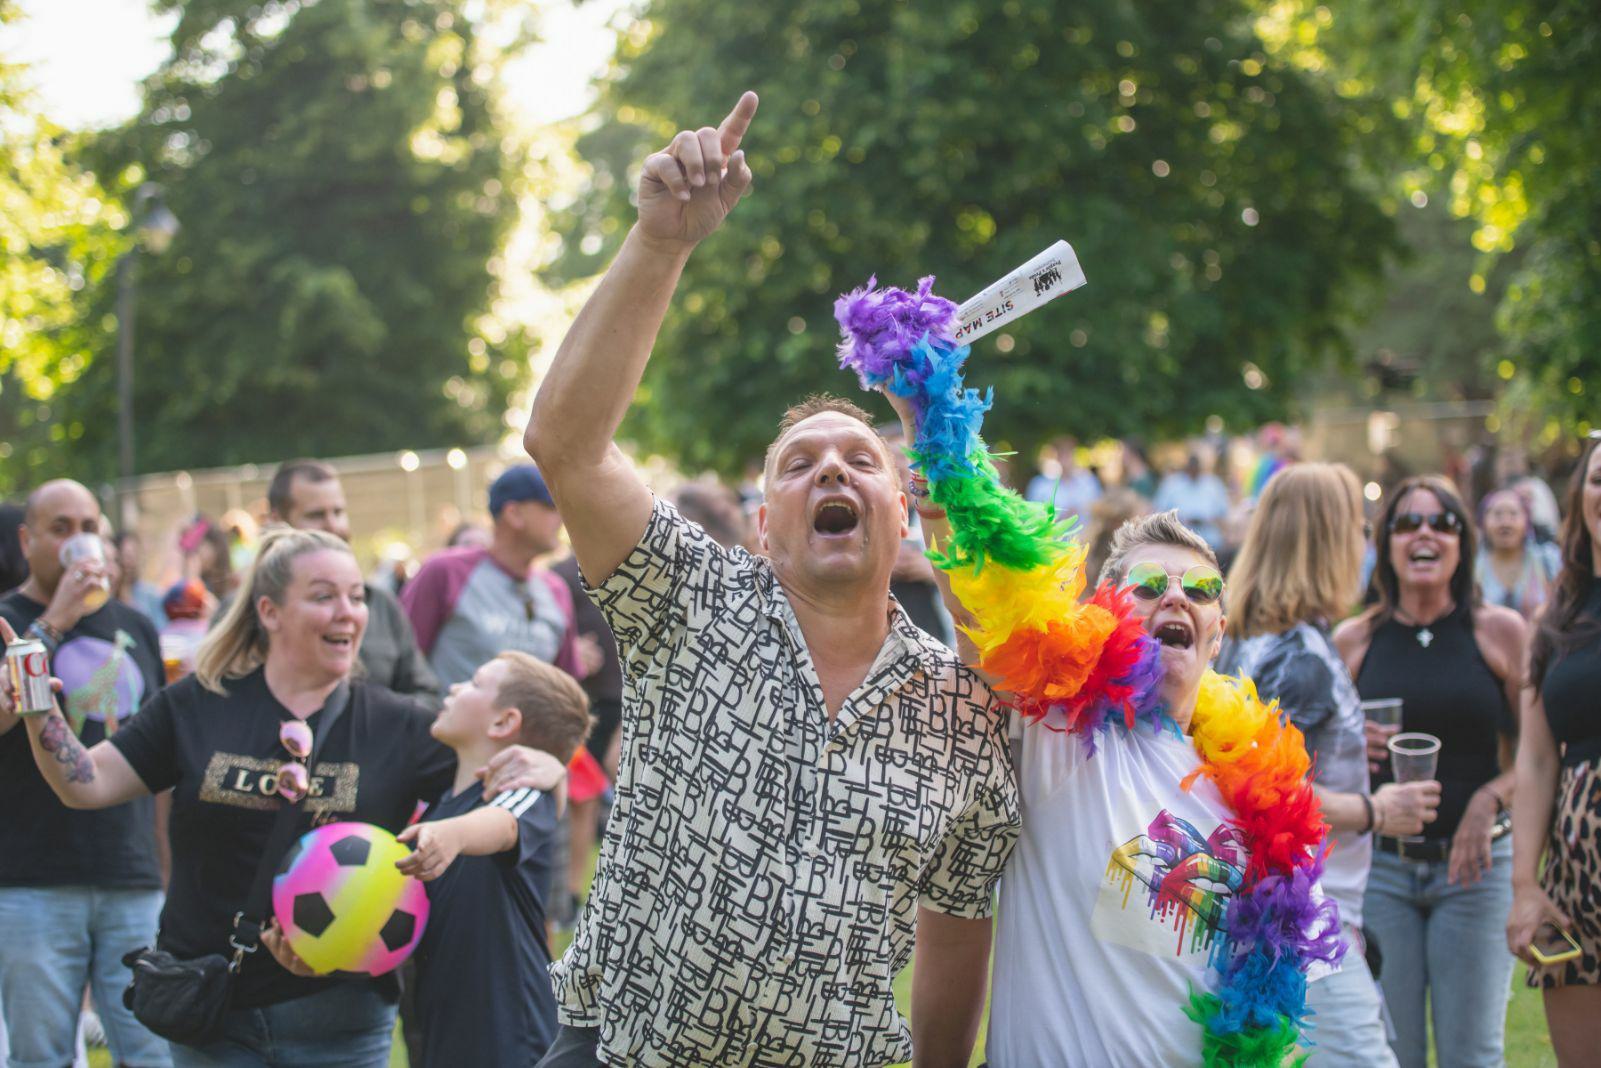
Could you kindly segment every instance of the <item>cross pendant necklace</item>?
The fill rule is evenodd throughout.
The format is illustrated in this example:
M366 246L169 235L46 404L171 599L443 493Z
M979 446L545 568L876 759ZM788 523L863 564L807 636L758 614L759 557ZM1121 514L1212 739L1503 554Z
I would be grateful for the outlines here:
M1428 649L1436 637L1431 628L1434 621L1438 621L1454 610L1454 603L1448 610L1429 623L1422 624L1420 629L1415 633L1415 637L1421 648ZM1397 621L1407 626L1418 626L1419 624L1409 613L1405 613L1397 609L1394 614Z

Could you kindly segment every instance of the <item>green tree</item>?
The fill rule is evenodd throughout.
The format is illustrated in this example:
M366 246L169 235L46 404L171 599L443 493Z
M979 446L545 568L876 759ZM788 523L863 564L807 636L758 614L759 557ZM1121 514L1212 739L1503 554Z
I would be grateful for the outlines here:
M1375 0L1326 5L1313 0L1272 0L1258 26L1273 53L1302 70L1315 73L1354 109L1388 110L1405 124L1412 140L1403 155L1385 154L1375 169L1399 174L1403 190L1444 195L1456 216L1473 220L1472 244L1482 261L1467 282L1475 292L1494 291L1491 269L1503 268L1506 278L1496 317L1500 343L1482 356L1482 368L1509 382L1502 397L1515 429L1534 433L1541 445L1553 443L1565 427L1584 431L1599 423L1594 400L1601 369L1601 184L1595 180L1595 152L1601 121L1601 27L1594 4L1580 0L1472 0L1454 5L1385 3Z
M88 365L88 350L104 341L100 331L77 314L79 294L102 279L122 248L117 228L124 220L116 202L71 157L72 137L41 115L25 85L25 70L19 64L0 62L0 206L0 493L10 493L33 482L39 473L61 469L61 457L85 431L82 422L57 418L58 394L71 389ZM13 2L0 0L0 24L15 23L20 16Z
M766 442L780 410L811 388L851 388L832 363L834 296L877 272L881 281L909 285L922 273L938 273L940 292L959 300L1062 236L1075 244L1090 286L978 347L971 378L998 387L996 426L1021 449L1064 429L1086 434L1188 432L1214 412L1238 424L1284 410L1298 376L1340 345L1353 282L1376 273L1393 240L1391 222L1352 178L1350 130L1303 77L1264 53L1245 5L1224 1L1122 5L998 2L915 5L897 0L809 0L775 7L720 0L654 0L619 42L618 65L600 107L606 122L578 145L593 169L588 194L559 222L567 247L551 274L568 278L600 267L633 218L628 198L638 161L680 126L715 121L745 87L759 90L764 104L747 141L756 187L729 225L692 259L628 429L646 445L692 463L734 468Z
M135 407L138 427L137 470L277 459L290 454L336 454L485 440L498 434L506 397L524 371L525 341L489 315L495 289L489 268L514 216L515 149L498 125L491 95L496 71L483 55L467 0L328 0L306 5L235 0L165 0L160 6L179 11L172 59L146 82L143 113L128 127L102 138L92 157L101 173L141 172L159 184L183 228L165 256L141 258ZM69 415L85 423L83 462L97 470L115 470L114 370L103 358L63 400Z

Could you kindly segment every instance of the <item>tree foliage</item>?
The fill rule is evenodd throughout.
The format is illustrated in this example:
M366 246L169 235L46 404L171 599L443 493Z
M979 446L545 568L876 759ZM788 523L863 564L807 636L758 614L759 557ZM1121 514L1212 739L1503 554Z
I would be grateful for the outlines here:
M970 368L974 382L998 387L998 425L1022 448L1052 433L1188 432L1213 413L1238 423L1282 410L1299 375L1337 345L1353 281L1374 275L1393 239L1391 222L1352 178L1351 131L1301 75L1264 52L1245 6L1223 0L1104 5L998 2L915 5L895 0L808 0L775 8L723 0L654 0L624 39L601 107L605 123L578 146L593 168L590 192L562 223L568 247L554 274L581 274L601 266L633 219L629 196L639 160L679 127L714 123L745 87L758 89L764 102L746 144L756 177L754 193L690 262L629 429L647 444L688 462L732 468L761 449L783 407L813 388L851 388L833 361L832 299L870 276L902 285L936 272L942 293L960 300L1062 236L1075 244L1090 286L979 346Z
M183 228L164 256L141 256L136 355L137 470L449 444L495 436L509 390L523 372L524 339L507 335L488 314L494 287L488 268L514 216L513 147L504 141L492 107L493 68L481 59L466 0L326 0L313 4L222 0L167 0L179 13L172 58L145 85L143 113L128 127L102 138L92 156L100 172L157 181ZM113 469L115 381L111 359L99 359L65 399L66 416L84 423L85 462Z
M92 324L84 323L78 311L79 294L102 279L121 249L119 207L87 172L71 160L72 137L42 116L25 84L25 72L19 65L0 62L0 265L0 492L9 492L26 483L31 472L45 469L83 433L83 424L56 419L52 406L59 391L70 389L89 364L85 350L99 340ZM19 16L13 3L0 0L0 24L14 22Z
M1485 261L1468 282L1481 293L1494 262L1517 250L1496 314L1501 343L1486 358L1498 378L1509 379L1505 411L1542 444L1551 444L1565 426L1587 431L1596 422L1595 391L1601 380L1601 184L1595 180L1595 148L1601 141L1601 24L1594 4L1580 0L1472 0L1457 4L1396 4L1367 0L1325 6L1314 0L1272 0L1260 26L1275 55L1326 80L1351 109L1386 110L1407 125L1412 141L1400 154L1386 150L1378 165L1400 171L1406 188L1447 197L1454 213L1475 222L1472 242Z

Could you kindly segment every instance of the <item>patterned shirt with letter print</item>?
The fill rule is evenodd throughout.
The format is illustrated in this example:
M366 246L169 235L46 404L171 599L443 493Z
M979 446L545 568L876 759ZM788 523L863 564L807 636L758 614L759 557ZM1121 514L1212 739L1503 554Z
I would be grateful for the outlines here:
M894 606L891 630L865 679L831 723L797 618L769 563L738 549L726 550L659 499L639 546L594 593L617 637L626 683L620 778L591 897L567 955L552 968L561 1022L600 1030L600 1053L608 1063L874 1065L906 1060L911 1054L909 1029L896 1010L890 983L910 958L918 904L962 918L988 917L996 882L1019 831L1019 814L1002 715L980 680Z
M20 724L0 737L0 812L10 816L0 819L0 886L92 886L121 889L160 889L161 879L156 852L154 802L148 797L98 811L69 809L59 801L37 769L25 729ZM113 599L68 631L51 659L50 672L64 682L61 704L68 723L86 748L115 733L164 682L157 633L150 621L136 610ZM0 613L20 636L47 608L16 590L0 600Z
M225 682L226 697L207 690L192 675L164 689L110 739L151 792L175 789L170 828L173 858L171 883L161 919L159 945L183 959L226 952L233 915L242 908L282 800L275 793L275 772L289 758L279 739L280 724L292 717L268 689L263 668ZM355 680L345 712L331 728L311 770L311 791L303 805L303 823L319 825L344 820L376 824L396 834L405 827L421 801L433 801L452 785L456 763L454 754L430 737L431 714L381 686ZM236 1008L269 1005L313 993L338 980L296 978L278 966L268 953L258 951L245 958L231 1003ZM319 710L306 720L314 732L324 712Z

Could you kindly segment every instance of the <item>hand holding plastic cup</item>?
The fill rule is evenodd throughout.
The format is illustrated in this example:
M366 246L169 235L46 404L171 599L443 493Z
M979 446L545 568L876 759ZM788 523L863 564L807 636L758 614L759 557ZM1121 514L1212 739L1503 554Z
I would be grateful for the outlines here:
M71 570L76 566L88 564L96 567L101 573L82 599L87 612L95 612L109 600L110 592L109 580L104 573L107 564L104 541L97 533L81 532L67 539L62 545L58 557L64 569Z
M1428 781L1435 778L1441 742L1439 738L1425 733L1410 732L1397 734L1390 738L1387 745L1390 755L1393 778L1398 783Z
M1365 720L1365 727L1370 773L1378 770L1382 761L1388 759L1387 742L1401 729L1403 702L1400 698L1363 700L1360 704Z

